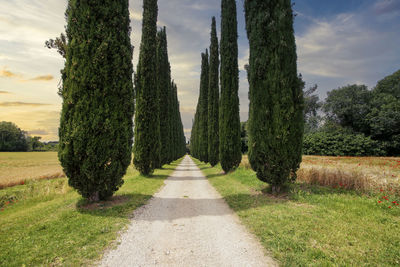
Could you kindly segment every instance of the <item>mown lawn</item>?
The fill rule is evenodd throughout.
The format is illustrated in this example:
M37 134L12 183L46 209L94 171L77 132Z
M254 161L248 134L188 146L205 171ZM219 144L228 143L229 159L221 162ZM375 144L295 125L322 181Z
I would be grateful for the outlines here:
M94 205L87 205L79 195L67 185L67 180L63 178L50 180L30 181L23 185L7 188L0 191L0 266L48 266L61 265L70 266L87 265L101 258L102 252L118 237L118 232L124 229L129 222L129 217L136 208L144 204L163 184L164 179L172 173L181 160L168 165L161 170L157 170L152 177L148 178L139 175L131 166L126 176L124 185L110 201Z
M400 208L382 199L381 195L365 195L350 190L328 188L303 184L294 184L286 195L274 196L268 194L268 186L257 179L254 172L243 167L239 167L236 171L227 175L223 174L219 166L212 168L207 165L195 160L209 180L225 199L232 209L236 211L244 225L259 238L262 244L282 266L400 266Z

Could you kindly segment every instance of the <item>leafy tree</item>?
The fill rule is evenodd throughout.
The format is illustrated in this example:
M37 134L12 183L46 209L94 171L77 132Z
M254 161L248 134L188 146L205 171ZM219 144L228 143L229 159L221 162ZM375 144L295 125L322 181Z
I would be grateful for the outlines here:
M309 133L317 131L322 121L322 117L318 113L322 107L324 103L319 100L319 96L315 93L319 86L315 85L314 86L310 88L304 92L304 117L305 127L304 131L306 134Z
M28 146L26 138L26 132L23 131L14 124L15 123L2 121L1 123L0 121L0 152L13 152L26 151L28 150Z
M143 0L143 7L142 40L141 40L139 60L136 77L135 76L136 102L135 125L134 160L135 167L142 175L150 175L160 164L160 129L159 106L156 77L156 49L157 41L156 37L157 31L157 17L158 13L157 0Z
M354 130L354 131L369 134L369 128L367 120L366 122L366 117L370 111L371 93L365 85L350 85L329 91L323 109L326 114L327 119L337 123L344 127L348 127Z
M26 140L27 138L28 151L37 151L43 148L44 146L44 144L40 142L41 137L40 136L36 136L32 137L31 136L27 136Z
M217 34L216 27L216 22L215 17L212 18L211 35L210 55L209 70L209 75L208 108L208 160L213 167L218 163L219 159L219 133L218 129L219 123L218 119L219 115L219 51L219 47Z
M293 12L290 0L273 0L269 1L259 0L245 0L246 27L250 45L250 66L249 70L250 86L249 142L249 160L253 169L257 172L257 177L262 181L270 183L273 191L279 191L281 186L291 177L295 179L295 173L301 161L302 151L303 123L303 95L302 91L304 84L297 75L297 59L293 25Z
M172 94L171 90L171 72L170 65L168 57L167 40L166 28L165 27L157 33L157 89L159 93L159 107L160 129L160 134L161 150L160 154L161 160L161 165L168 163L172 160L170 153L172 149L172 145L170 141L172 119L169 115L169 109L171 104L169 95Z
M370 128L372 138L384 142L388 156L400 155L400 80L400 70L390 75L379 81L376 87L371 91L372 97L370 111L366 118Z
M221 41L220 45L221 55L221 67L220 69L221 75L220 79L221 83L221 94L219 110L220 161L222 169L226 172L233 170L240 164L242 156L241 153L240 126L238 87L239 80L238 59L238 47L237 40L238 36L237 29L237 21L236 0L222 0L221 7Z
M134 111L134 93L132 83L132 47L130 41L129 1L96 0L90 1L69 0L67 14L68 21L66 30L68 42L61 94L63 101L59 132L60 141L59 158L64 171L69 179L69 185L75 188L84 197L92 201L107 199L124 183L122 179L131 160L133 130L132 118Z
M209 74L209 60L208 49L206 52L201 54L202 60L202 64L200 88L200 100L199 98L200 103L199 110L200 114L199 119L199 159L204 162L208 162L208 108Z

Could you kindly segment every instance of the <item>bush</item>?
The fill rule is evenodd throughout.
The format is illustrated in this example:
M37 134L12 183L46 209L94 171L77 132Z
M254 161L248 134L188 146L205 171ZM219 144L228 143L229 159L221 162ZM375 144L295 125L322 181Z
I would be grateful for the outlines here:
M304 137L303 149L304 155L340 156L383 156L386 154L382 143L371 139L362 134L355 134L342 131L337 131L333 132L317 132L309 134Z

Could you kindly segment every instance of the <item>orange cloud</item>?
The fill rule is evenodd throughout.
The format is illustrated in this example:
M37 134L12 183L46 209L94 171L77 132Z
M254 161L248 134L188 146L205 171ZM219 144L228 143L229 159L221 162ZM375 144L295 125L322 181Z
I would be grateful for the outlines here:
M43 76L38 76L31 79L25 81L50 81L54 79L54 76L50 75L45 75Z
M47 106L51 104L35 103L19 102L0 102L0 107L4 107L21 106L28 106L32 107Z
M2 68L4 69L0 70L0 77L9 78L20 78L20 82L39 81L50 81L54 79L54 76L52 75L42 75L34 77L30 79L25 79L23 75L18 74L8 70L6 68Z
M4 68L1 70L0 71L0 77L10 78L19 77L21 78L22 76L12 72Z
M10 92L6 91L0 91L0 94L12 94Z

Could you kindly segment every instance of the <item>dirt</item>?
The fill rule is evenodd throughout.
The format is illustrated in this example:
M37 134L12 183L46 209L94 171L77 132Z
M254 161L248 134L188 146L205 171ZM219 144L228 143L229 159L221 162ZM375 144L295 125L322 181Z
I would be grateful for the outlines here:
M161 191L154 195L148 204L136 210L128 230L120 237L117 248L106 252L99 266L277 266L276 262L269 256L267 251L260 245L257 239L244 228L236 215L211 185L188 155L177 168L173 174L165 181L165 185Z

